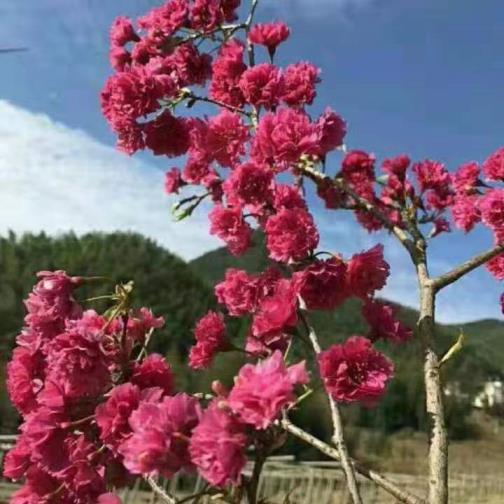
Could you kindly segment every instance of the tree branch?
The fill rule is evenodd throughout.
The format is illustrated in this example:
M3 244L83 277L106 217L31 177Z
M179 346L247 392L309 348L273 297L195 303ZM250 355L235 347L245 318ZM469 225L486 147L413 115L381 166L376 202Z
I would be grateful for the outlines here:
M362 504L362 499L359 490L353 466L350 459L344 437L343 425L340 410L338 405L328 392L327 395L330 407L334 432L333 430L332 442L336 445L346 479L348 489L354 504ZM320 354L321 348L315 330L308 323L302 314L300 314L307 329L312 346L316 354ZM304 300L299 296L300 305L302 310L306 308Z
M415 253L415 246L405 230L391 222L389 218L384 214L373 204L360 196L341 179L333 179L326 176L321 172L305 166L299 166L299 170L317 184L327 181L330 181L333 185L344 193L353 198L358 206L372 215L382 223L386 229L393 233L408 251L411 255Z
M393 482L381 474L369 469L363 464L352 460L351 463L354 469L360 474L371 481L401 502L405 504L425 504L424 500L399 487ZM332 447L293 424L289 419L285 418L281 422L281 426L288 432L319 450L320 452L337 461L341 461L338 450Z
M158 495L162 500L168 504L178 504L177 499L164 490L156 481L153 477L146 477L145 479L152 489L156 495Z
M499 255L500 253L504 253L504 242L503 242L484 252L472 258L450 271L436 278L432 279L432 283L436 292L453 283L465 275Z

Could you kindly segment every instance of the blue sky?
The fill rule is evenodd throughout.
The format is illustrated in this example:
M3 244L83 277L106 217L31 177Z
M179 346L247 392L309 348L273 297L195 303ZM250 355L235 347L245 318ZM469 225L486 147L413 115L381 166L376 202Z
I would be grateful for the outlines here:
M28 52L1 55L2 75L0 82L0 198L12 203L0 218L0 233L9 228L20 231L46 229L52 231L127 228L145 232L184 257L191 258L217 244L207 236L203 216L197 217L190 233L169 220L169 202L161 195L161 170L167 163L145 157L131 160L111 151L114 140L101 116L97 96L108 73L107 50L108 26L117 14L137 15L156 3L149 0L0 0L0 47L27 46ZM258 16L265 19L283 18L292 26L292 37L279 53L279 64L304 59L315 62L323 71L317 106L331 105L349 121L348 145L375 152L379 158L405 152L417 159L429 157L446 162L452 168L462 161L480 160L504 143L502 84L504 80L504 33L501 28L504 6L501 1L442 0L264 0ZM502 289L485 271L479 271L457 286L447 289L439 301L442 320L457 321L500 316L496 300ZM318 213L323 233L324 246L349 253L371 245L377 238L358 231L349 215ZM467 238L457 232L436 242L432 249L436 259L432 264L434 272L442 271L490 245L490 237L483 230ZM403 252L383 236L395 277L385 293L392 298L415 306L413 275Z

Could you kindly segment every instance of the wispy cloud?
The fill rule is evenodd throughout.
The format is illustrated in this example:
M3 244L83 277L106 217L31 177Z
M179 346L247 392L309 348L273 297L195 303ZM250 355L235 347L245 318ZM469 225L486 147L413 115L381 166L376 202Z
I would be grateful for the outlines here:
M190 226L172 221L170 213L170 203L163 193L163 174L159 170L136 158L129 158L98 142L85 133L54 122L47 116L34 114L4 101L0 101L0 198L2 205L0 216L0 234L10 229L17 232L46 231L53 234L72 230L80 234L91 231L131 230L141 232L188 260L220 244L208 235L207 218L202 214L193 217Z

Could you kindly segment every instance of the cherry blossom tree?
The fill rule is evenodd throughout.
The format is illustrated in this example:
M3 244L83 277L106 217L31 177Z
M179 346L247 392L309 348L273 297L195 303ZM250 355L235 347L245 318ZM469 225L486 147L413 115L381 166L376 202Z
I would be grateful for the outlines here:
M215 381L211 395L191 395L175 389L171 367L162 356L148 353L148 342L164 321L146 308L133 309L130 302L131 284L120 285L109 297L110 308L101 315L77 302L74 294L81 285L98 279L72 277L61 271L43 272L26 302L27 315L8 369L8 393L24 420L17 444L6 457L4 476L26 482L10 501L17 504L44 502L118 504L115 492L141 476L166 503L184 502L162 490L156 477L171 478L180 471L196 471L209 483L202 492L232 502L258 503L258 484L264 462L285 440L286 432L315 447L323 454L341 462L352 502L362 503L356 473L372 481L402 503L448 503L448 445L440 370L442 357L436 349L435 300L441 290L483 264L497 280L504 280L504 148L497 151L481 164L469 163L451 172L440 162L426 160L414 163L404 154L378 162L372 154L345 146L346 121L328 107L318 118L309 113L321 81L319 69L307 62L296 62L284 68L275 65L275 54L291 34L284 22L255 24L254 17L259 1L240 7L240 0L170 0L134 21L118 16L111 29L110 61L114 71L101 92L102 112L118 138L118 148L131 155L142 149L167 158L183 157L182 164L167 171L165 189L170 194L184 194L173 210L179 221L197 211L208 212L209 232L222 240L233 255L243 255L251 245L254 229L261 229L272 266L257 275L230 268L215 289L220 311L211 311L196 323L187 365L197 371L209 367L217 353L240 350L248 357L230 389ZM346 447L341 409L354 402L371 408L381 400L394 373L394 363L374 346L379 339L391 345L407 344L413 336L422 339L427 412L430 418L428 496L417 496L353 458ZM318 200L326 211L351 211L360 225L371 233L384 229L400 242L417 270L420 310L416 332L396 319L396 308L376 298L391 273L380 244L345 258L341 253L318 250L319 234L312 208ZM440 276L429 275L429 242L453 226L467 233L479 224L491 229L495 246ZM313 311L336 310L350 297L359 298L370 331L322 349L310 319ZM326 392L333 426L332 443L326 443L295 425L288 416L309 395L318 375ZM232 317L249 321L246 340L242 346L227 328ZM291 348L310 346L316 364L312 370L304 361L293 362ZM242 473L250 453L254 463L251 477ZM214 111L213 116L198 114L199 104Z

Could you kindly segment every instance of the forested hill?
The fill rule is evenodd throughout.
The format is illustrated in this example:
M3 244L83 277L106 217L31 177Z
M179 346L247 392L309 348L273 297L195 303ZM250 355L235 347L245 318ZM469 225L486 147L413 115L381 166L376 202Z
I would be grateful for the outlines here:
M90 276L102 275L110 278L108 282L77 290L80 300L110 292L116 283L131 280L135 282L134 305L151 307L155 314L165 316L166 328L158 332L152 343L152 349L168 354L181 386L195 389L209 386L211 380L224 374L224 380L230 380L243 359L242 354L227 354L219 359L213 370L203 373L189 373L184 365L187 349L192 343L192 328L200 316L215 306L213 284L222 278L227 267L239 267L252 271L260 271L268 261L258 235L259 243L243 257L236 259L222 249L211 252L188 264L148 239L136 234L120 233L105 234L94 233L79 237L70 234L53 239L44 235L9 236L0 239L0 430L11 429L15 422L12 410L8 408L3 384L5 364L24 315L23 300L33 285L36 271L62 269L73 275ZM401 347L383 347L396 363L396 376L391 385L390 392L378 407L371 412L354 408L348 410L357 424L391 431L406 427L421 428L426 424L423 412L421 351L417 339ZM487 377L504 374L504 322L488 320L464 325L468 344L446 367L447 379L460 382L463 390L472 396ZM338 341L351 334L365 333L366 327L361 318L359 301L351 300L335 312L314 314L314 321L325 345ZM458 336L458 327L438 326L438 339L441 351L448 348ZM457 405L448 410L454 426L465 416L468 404ZM413 325L416 313L410 309L400 308L400 316L406 322ZM231 334L243 334L246 322L230 324ZM85 304L91 308L104 308L96 303Z

